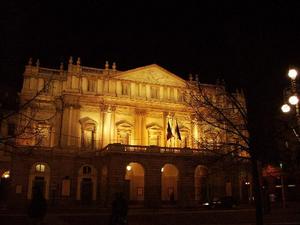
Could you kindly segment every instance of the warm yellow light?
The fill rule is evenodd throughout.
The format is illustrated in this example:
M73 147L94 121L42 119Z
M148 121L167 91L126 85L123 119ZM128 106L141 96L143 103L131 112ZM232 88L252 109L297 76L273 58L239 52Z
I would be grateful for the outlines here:
M290 106L288 104L284 104L284 106L283 104L281 108L282 112L287 113L291 110Z
M45 165L43 164L37 164L36 167L36 171L39 172L45 172Z
M2 178L6 179L10 177L10 173L11 172L7 171L2 174Z
M293 95L295 96L291 96L289 99L289 103L293 105L294 105L298 104L299 100L297 96Z
M126 167L127 171L131 171L132 167L129 165Z
M290 69L288 72L288 76L292 79L294 79L292 80L296 79L298 73L297 70L293 69Z
M161 168L161 172L165 171L164 170L164 168Z

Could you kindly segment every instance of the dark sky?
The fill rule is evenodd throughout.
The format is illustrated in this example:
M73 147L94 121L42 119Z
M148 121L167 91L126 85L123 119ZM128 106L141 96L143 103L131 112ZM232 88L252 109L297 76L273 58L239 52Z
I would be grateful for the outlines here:
M103 67L105 60L116 61L119 69L124 70L155 63L187 79L189 73L198 74L202 82L214 83L218 77L224 78L227 84L232 87L244 88L249 95L249 99L256 107L256 115L263 121L274 113L278 113L282 98L282 89L289 84L285 74L291 65L300 66L300 3L280 0L255 2L257 1L235 1L241 3L234 3L230 1L205 1L193 2L185 1L180 4L164 4L154 1L150 4L141 0L139 4L129 4L130 1L124 1L127 5L94 0L76 1L65 3L53 1L19 1L9 0L1 2L0 64L1 82L7 86L20 87L20 82L25 65L29 57L40 58L41 66L58 68L60 61L67 63L68 56L81 57L82 65L97 67Z

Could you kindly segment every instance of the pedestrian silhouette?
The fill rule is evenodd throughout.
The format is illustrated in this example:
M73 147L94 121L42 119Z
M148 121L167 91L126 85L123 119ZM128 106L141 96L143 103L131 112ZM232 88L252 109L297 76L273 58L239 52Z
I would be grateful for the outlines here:
M28 211L28 216L29 216L31 220L33 225L38 225L42 224L42 223L47 211L47 204L43 194L43 192L41 188L37 186L36 185L33 189L33 192L32 199L29 206Z
M118 194L117 192L114 200L112 203L112 213L110 221L110 225L128 225L127 220L128 204L125 198L124 197L122 192L119 192Z

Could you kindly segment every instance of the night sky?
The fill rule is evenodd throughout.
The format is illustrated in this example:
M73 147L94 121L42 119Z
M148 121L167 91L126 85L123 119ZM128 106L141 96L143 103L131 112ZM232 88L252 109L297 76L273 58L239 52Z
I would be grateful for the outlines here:
M180 76L187 79L189 73L198 74L201 82L214 84L217 78L224 78L226 83L231 89L238 88L244 89L251 104L255 106L253 111L258 122L262 126L279 113L279 108L282 103L282 90L289 84L286 76L289 66L300 66L300 3L290 3L293 1L267 1L257 4L253 1L238 1L234 4L230 1L201 1L193 3L188 1L180 4L164 4L154 1L150 4L143 1L132 5L126 0L126 5L117 3L113 4L108 1L87 0L64 3L53 1L7 1L1 2L0 64L1 84L16 89L21 87L22 74L29 57L39 58L42 67L53 67L58 68L61 61L67 65L68 56L81 57L82 65L103 68L106 60L115 61L119 70L126 70L155 63Z

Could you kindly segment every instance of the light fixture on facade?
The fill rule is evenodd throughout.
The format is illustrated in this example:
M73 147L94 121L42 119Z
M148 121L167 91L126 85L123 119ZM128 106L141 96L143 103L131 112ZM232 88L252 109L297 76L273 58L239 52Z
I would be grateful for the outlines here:
M132 167L129 165L126 167L127 171L131 171Z
M7 179L10 177L10 171L7 171L2 174L2 178Z
M164 168L161 168L161 172L165 171L164 170Z

